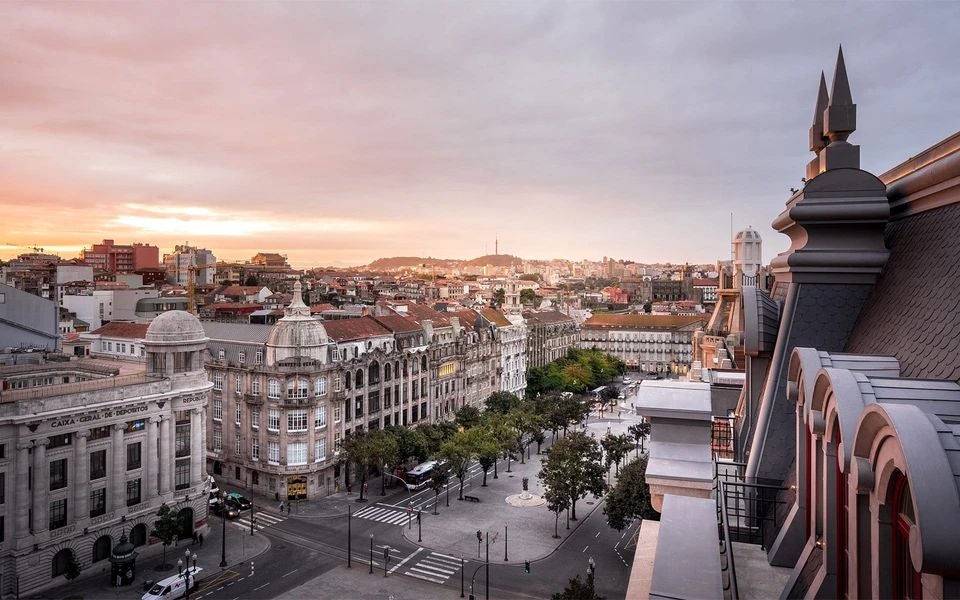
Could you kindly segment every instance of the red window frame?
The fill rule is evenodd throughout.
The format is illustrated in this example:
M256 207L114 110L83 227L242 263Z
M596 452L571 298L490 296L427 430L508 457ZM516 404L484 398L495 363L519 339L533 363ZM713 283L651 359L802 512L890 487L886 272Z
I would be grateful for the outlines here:
M911 599L918 600L922 599L922 585L920 572L914 570L910 556L909 543L909 535L910 529L913 524L909 517L903 513L903 505L905 500L913 501L907 496L910 492L907 477L898 470L891 485L893 489L891 507L895 514L892 530L892 550L891 554L892 562L891 566L893 589L893 597L899 599Z

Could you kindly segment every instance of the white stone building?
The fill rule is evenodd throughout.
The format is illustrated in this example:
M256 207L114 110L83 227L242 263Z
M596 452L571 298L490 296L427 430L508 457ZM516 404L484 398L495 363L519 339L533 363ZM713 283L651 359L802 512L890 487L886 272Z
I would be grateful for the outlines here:
M154 319L143 340L147 361L146 370L121 376L109 363L71 362L0 368L0 433L0 595L12 597L18 581L20 593L30 593L63 582L68 566L75 562L81 569L100 568L121 536L126 533L134 546L146 545L160 504L175 507L181 521L181 538L207 530L207 479L204 469L204 414L210 389L201 358L207 340L198 320L187 312L173 311ZM29 386L16 385L17 381L31 381Z

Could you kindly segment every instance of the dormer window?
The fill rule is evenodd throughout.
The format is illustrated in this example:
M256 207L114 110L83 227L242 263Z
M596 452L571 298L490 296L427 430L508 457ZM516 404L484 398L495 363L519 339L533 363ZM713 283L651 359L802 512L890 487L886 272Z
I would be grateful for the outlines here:
M218 349L218 360L224 360L225 358L225 351L223 348L219 348L221 349Z

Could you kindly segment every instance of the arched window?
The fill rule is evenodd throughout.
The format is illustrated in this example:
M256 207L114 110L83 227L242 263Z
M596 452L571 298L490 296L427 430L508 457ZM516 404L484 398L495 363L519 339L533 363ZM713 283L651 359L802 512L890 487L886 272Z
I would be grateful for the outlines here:
M833 431L831 437L834 448L838 450L837 460L834 461L836 493L836 506L834 511L835 524L837 535L837 551L836 555L837 565L837 590L839 598L846 598L848 591L848 554L849 550L848 531L848 520L849 514L848 507L847 476L842 467L843 459L839 452L839 448L841 441L841 435L839 419L834 422Z
M72 550L68 548L64 548L57 552L52 559L52 577L57 577L66 573L68 566L74 559L74 555Z
M300 399L307 398L309 387L308 381L306 379L298 378L296 379L288 380L287 385L287 397L289 398Z
M921 599L922 595L921 574L914 569L910 556L909 539L910 530L916 521L913 506L912 496L907 478L902 472L897 471L891 482L891 508L895 515L893 524L892 539L891 565L893 588L893 597L899 599Z
M403 375L405 376L409 376L408 363L406 359L404 359L403 364Z
M355 374L355 387L358 389L364 387L364 374L362 369L358 369Z
M384 380L389 382L392 378L392 372L391 365L389 362L384 364Z
M92 554L92 562L98 562L109 557L112 549L112 537L105 535L98 538L93 545Z
M422 356L424 357L421 357L421 371L426 372L428 367L427 366L427 360L426 356Z
M136 547L137 547L147 544L147 530L145 524L141 523L132 528L130 536L130 542Z
M375 385L379 383L380 379L380 369L378 361L373 361L368 368L368 381L369 385Z
M280 386L279 382L275 379L268 379L268 398L280 398Z

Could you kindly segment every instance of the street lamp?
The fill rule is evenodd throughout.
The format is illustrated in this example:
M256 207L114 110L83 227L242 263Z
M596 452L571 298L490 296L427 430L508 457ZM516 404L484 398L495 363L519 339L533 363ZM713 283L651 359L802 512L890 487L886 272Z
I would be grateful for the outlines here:
M373 574L373 549L374 535L372 532L370 535L370 551L369 574Z
M227 567L226 554L226 543L225 545L226 537L226 515L227 511L225 509L221 515L222 526L221 549L221 560L219 565L222 569Z
M593 591L595 570L596 568L595 561L591 555L588 559L588 585L591 591Z

